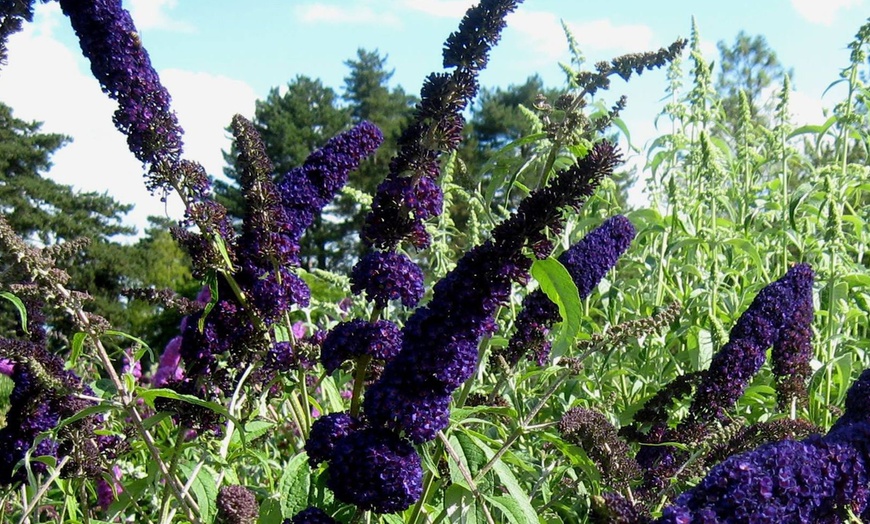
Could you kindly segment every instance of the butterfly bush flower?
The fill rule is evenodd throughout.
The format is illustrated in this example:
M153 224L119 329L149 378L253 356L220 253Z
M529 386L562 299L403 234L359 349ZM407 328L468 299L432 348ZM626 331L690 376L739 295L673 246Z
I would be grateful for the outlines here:
M380 130L368 121L334 137L308 157L302 166L290 171L277 185L271 182L271 165L265 155L265 150L257 132L247 120L237 116L233 121L243 173L243 191L248 203L237 251L241 268L233 277L258 314L256 318L268 325L278 320L294 305L306 306L311 294L306 284L289 269L298 265L299 242L305 230L345 183L349 172L357 168L363 159L374 152L383 140ZM218 294L220 298L205 318L201 330L199 324L204 312L192 316L183 333L181 352L186 372L193 377L212 374L216 363L216 355L229 353L232 358L244 361L244 353L237 348L266 349L260 327L255 322L251 311L238 301L228 281L222 278L218 282Z
M27 340L0 338L0 354L14 365L10 377L14 384L8 400L9 408L5 416L6 424L0 431L0 485L9 485L26 479L26 470L23 466L13 473L14 467L29 453L34 457L46 455L57 458L68 456L69 460L61 475L97 477L103 469L95 459L99 451L96 442L99 438L93 433L101 419L96 416L89 416L67 426L56 438L44 438L34 448L34 441L39 434L55 428L60 421L92 406L93 402L78 398L76 394L94 394L73 371L66 370L62 359L48 351L43 345ZM33 461L30 469L38 474L46 471L45 464ZM33 338L42 341L44 332L40 328L33 331ZM102 450L108 456L113 450L108 446ZM28 313L32 309L28 303ZM36 318L43 318L39 313Z
M408 242L418 249L425 249L430 244L430 235L425 231L424 221L442 212L443 196L437 181L440 172L439 159L442 153L456 150L460 142L464 120L462 112L478 90L477 74L486 64L489 51L498 40L505 25L505 17L516 8L519 2L515 0L484 0L466 12L458 30L449 36L443 54L445 68L455 68L452 73L434 73L427 77L421 90L421 100L416 108L414 120L398 139L398 152L391 162L389 174L379 186L361 236L366 244L393 255L401 242ZM355 294L364 290L377 307L383 307L386 301L401 297L404 307L414 307L422 295L422 273L409 269L410 259L401 262L376 250L372 250L360 260L351 277ZM405 284L401 289L384 290L384 282Z
M618 437L616 428L610 423L604 415L590 409L577 407L569 410L564 414L559 424L559 429L563 439L582 448L598 468L604 481L613 486L627 486L629 481L639 475L640 471L639 466L629 455L630 450L625 442Z
M344 361L366 355L381 361L389 361L399 352L401 345L401 333L399 327L392 322L385 320L379 320L373 323L359 319L338 324L327 335L321 349L321 360L327 372L331 373L340 367Z
M650 431L646 442L657 443L669 441L692 442L699 440L707 433L707 424L724 418L728 409L734 405L765 360L767 349L792 332L795 320L810 321L812 315L794 313L812 303L813 270L806 264L796 264L784 276L762 289L731 330L729 341L715 354L709 367L700 381L687 416L675 430L667 429L667 420L659 420ZM665 446L643 446L636 457L646 470L647 483L660 486L679 465L679 457L685 455Z
M367 298L379 308L385 308L391 300L400 300L403 305L410 308L417 304L424 294L423 281L423 272L407 255L400 253L375 251L364 257L354 266L351 276L351 288L354 293L359 294L365 291Z
M362 428L360 421L345 413L332 413L317 419L312 425L309 437L306 442L305 449L309 458L309 464L314 467L321 463L332 459L334 449L338 441L358 429Z
M451 272L435 285L430 303L414 312L403 329L402 350L385 368L381 378L368 389L364 404L365 414L373 425L390 428L418 443L430 440L448 424L450 394L474 373L478 355L477 347L483 337L495 332L497 309L509 300L512 282L526 282L531 263L523 249L546 241L545 230L558 231L561 227L562 209L577 208L618 161L618 155L610 142L600 142L581 160L555 177L551 184L523 200L514 214L494 229L490 240L468 252Z
M793 401L802 401L806 399L807 393L807 382L811 374L810 361L813 355L812 340L812 325L814 310L812 293L809 291L798 294L795 298L791 315L786 319L786 323L782 328L773 343L771 358L772 371L776 379L777 395L778 403L781 409L787 409ZM806 277L812 286L812 275Z
M285 519L283 524L337 524L337 521L318 508L314 507L310 507L301 511L290 519Z
M174 164L179 161L182 149L182 131L170 106L170 95L160 81L141 42L129 12L122 8L121 0L59 0L60 7L67 16L78 37L83 54L90 60L92 72L102 87L103 91L119 103L113 119L118 129L126 135L130 151L143 163L154 165L162 163ZM150 190L171 190L169 186L153 176L147 181Z
M726 410L733 406L764 361L766 350L775 343L780 343L789 332L796 321L811 322L813 315L806 315L807 304L812 308L812 289L814 274L809 264L796 264L782 278L762 289L731 330L728 343L716 353L705 376L700 385L690 408L690 418L686 426L700 424L723 417Z
M406 509L421 496L423 472L420 458L411 444L389 431L376 427L353 432L337 441L328 472L327 485L339 500L351 503L364 510L371 510L378 513L390 513Z
M236 485L229 485L221 488L218 494L216 502L218 512L215 521L216 524L255 524L259 516L259 507L254 493L244 486Z
M629 220L620 214L607 220L560 255L558 259L566 269L577 287L581 299L588 297L607 272L615 266L619 258L628 248L636 233L635 229ZM509 365L514 366L530 349L534 351L535 359L539 365L544 365L549 356L550 343L546 339L546 335L551 326L560 320L558 307L539 289L524 297L521 313L517 316L514 335L510 340L504 354Z

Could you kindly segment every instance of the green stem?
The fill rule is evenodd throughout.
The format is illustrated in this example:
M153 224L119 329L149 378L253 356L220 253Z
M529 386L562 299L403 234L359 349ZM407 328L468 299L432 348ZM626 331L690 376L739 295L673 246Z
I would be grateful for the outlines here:
M529 425L533 419L562 384L571 376L571 371L564 372L553 382L553 384L543 395L538 402L511 434L502 446L494 455L478 472L474 478L474 482L479 482L483 477L501 458L519 437L527 431Z
M172 453L169 466L169 473L174 475L177 468L178 461L181 455L185 441L185 436L188 430L186 424L180 424L176 436L176 441ZM170 490L169 483L165 483L160 506L160 523L168 522L167 518L169 514L169 503Z

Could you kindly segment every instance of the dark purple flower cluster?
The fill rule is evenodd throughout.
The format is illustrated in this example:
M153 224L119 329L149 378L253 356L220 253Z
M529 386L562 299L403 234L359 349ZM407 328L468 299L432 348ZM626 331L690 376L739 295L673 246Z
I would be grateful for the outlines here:
M306 440L305 449L309 458L309 464L314 467L321 463L330 461L333 456L333 452L338 441L352 432L362 428L360 421L345 413L332 413L319 418L312 424L308 439Z
M525 282L531 262L523 250L546 240L545 230L561 228L561 209L577 206L588 196L601 178L612 170L618 158L613 146L601 141L588 155L571 168L558 174L547 188L536 191L521 203L516 213L494 229L491 240L467 252L454 269L434 286L432 302L414 312L403 329L402 352L387 365L381 378L368 389L364 405L366 415L374 426L386 427L403 434L416 443L430 440L448 424L450 394L473 374L478 356L478 345L483 336L495 332L497 309L509 300L512 282Z
M406 509L421 496L423 475L421 461L413 446L393 433L384 429L370 428L350 433L336 443L328 472L327 485L339 500L354 504L364 510L372 510L378 513L390 513Z
M151 64L148 54L142 45L130 15L122 6L121 0L59 0L60 7L68 17L78 37L83 54L90 60L92 71L106 93L118 102L119 107L114 116L115 125L126 135L130 150L141 162L153 165L164 163L172 165L179 162L182 148L182 131L170 106L170 97ZM150 190L171 190L164 182L153 177L147 182Z
M25 480L26 472L23 467L13 474L14 468L29 450L34 458L42 455L57 456L58 443L51 439L43 439L35 449L31 450L35 438L41 433L55 427L60 420L56 399L51 396L27 368L19 364L15 366L15 370L11 377L15 384L10 396L10 408L6 416L6 426L0 430L0 484L6 485ZM40 462L34 462L30 465L35 473L45 472L45 465Z
M224 524L255 524L259 516L259 506L253 492L244 486L238 485L229 485L221 488L216 499L216 504L218 511L215 521Z
M373 153L383 141L383 135L376 125L369 122L362 122L353 128L332 138L321 148L311 153L302 166L287 173L280 180L277 188L280 200L281 213L274 219L278 226L274 233L285 235L284 239L276 241L287 264L298 265L299 241L303 233L312 223L314 219L345 184L349 173L357 168L362 160Z
M422 270L405 254L394 252L386 252L374 251L364 257L354 266L351 276L351 289L356 295L365 291L367 298L380 308L385 308L390 300L400 300L404 306L409 308L415 306L423 296L424 291L423 282L424 278Z
M812 338L812 324L814 313L812 290L813 275L807 266L802 277L806 282L802 292L795 295L792 311L774 341L771 356L771 365L776 381L778 403L781 409L786 409L793 401L804 401L807 395L807 382L811 374L810 361L813 355Z
M468 10L457 32L450 35L444 51L444 66L457 68L451 73L432 73L426 80L421 90L421 100L416 109L414 120L404 131L398 141L398 152L391 162L389 174L379 186L361 236L366 243L391 254L405 240L418 249L427 248L431 240L422 222L442 212L443 194L436 180L440 173L439 158L442 153L458 149L464 124L462 112L478 91L477 74L486 62L490 48L496 42L505 25L504 18L518 6L516 0L487 0ZM379 252L373 251L363 257L359 264L362 268L353 272L352 279L355 294L366 290L371 300L384 299L371 293L381 287L368 281L376 275L365 268L381 267L385 270L399 269L407 273L406 266L384 266L382 260L367 260L382 257ZM404 276L398 274L392 277L381 277L381 281L404 282ZM402 295L412 297L418 294L414 288ZM415 305L419 297L410 304L402 302L407 308Z
M96 416L89 416L67 426L54 438L44 438L33 448L34 441L39 434L55 428L60 421L92 406L92 402L77 398L76 393L94 394L73 372L65 369L63 360L35 342L15 339L0 338L0 354L12 367L10 377L15 384L8 400L9 408L5 415L6 424L0 431L0 485L8 485L26 479L26 469L22 467L15 471L15 467L29 452L33 458L45 455L57 458L64 456L71 457L62 474L95 477L101 473L102 465L94 459L98 451L94 431L102 420ZM31 470L40 474L46 470L45 464L31 461ZM34 340L42 340L45 332L40 328L33 332ZM110 446L104 450L106 457L114 453ZM28 303L28 311L33 310Z
M619 258L628 248L636 233L635 229L629 220L620 214L608 219L560 255L558 259L565 267L577 287L581 299L586 298L598 284L607 272L616 265ZM516 331L510 340L504 354L507 363L512 366L519 362L520 358L525 354L534 355L536 362L540 365L544 365L549 357L550 344L546 339L546 335L552 325L559 320L558 308L542 291L538 290L526 296L515 324Z
M690 424L702 424L725 415L725 411L733 406L764 361L767 349L790 335L789 331L794 329L796 320L803 322L812 320L812 315L806 316L807 305L812 309L812 289L814 273L808 264L796 264L780 279L763 288L755 298L750 306L740 317L730 332L729 342L716 353L690 407ZM796 310L800 311L796 318Z
M785 523L843 523L847 509L864 519L870 518L870 419L866 395L870 389L870 370L865 370L848 392L845 413L824 436L813 435L801 441L787 440L763 445L751 451L732 456L711 470L701 483L680 495L657 522L662 524L695 522L726 523L736 522Z
M315 507L310 507L301 511L290 519L285 519L284 524L338 524L335 520L323 511Z
M762 366L768 348L783 337L794 324L793 319L807 320L804 313L795 318L796 310L805 310L807 302L812 303L813 270L806 264L799 264L794 266L781 278L762 289L755 298L750 306L740 317L731 331L729 341L714 356L698 387L689 410L689 416L680 423L676 429L667 429L667 420L657 420L644 442L655 443L673 441L686 443L699 441L706 435L708 424L715 420L724 418L728 409L734 405L752 378ZM685 455L666 446L643 446L637 456L638 461L646 470L646 479L649 486L660 485L679 467L680 457Z
M262 328L280 320L293 305L308 305L310 292L305 282L291 271L291 266L298 265L299 242L305 230L347 180L348 173L379 146L383 139L380 129L370 123L364 122L332 138L321 148L311 154L302 166L289 172L277 185L271 182L271 167L258 134L249 121L237 116L233 121L243 175L243 191L248 203L241 236L236 240L240 268L233 276L235 282L248 299L250 310L239 302L236 291L225 278L218 278L218 299L211 309L192 315L183 330L180 352L190 382L215 371L216 355L229 354L233 364L245 363L248 354L267 349ZM280 347L276 356L274 369L297 358L286 354L291 348Z
M363 159L374 152L383 140L383 135L374 124L363 122L351 129L332 138L321 148L312 153L301 166L287 173L277 185L272 182L272 168L259 135L250 122L237 115L233 123L242 174L242 190L247 202L242 234L238 240L238 256L243 262L236 278L239 283L249 294L252 305L258 310L260 318L268 325L276 321L295 304L308 305L310 292L305 282L291 271L288 266L298 266L301 236L346 182L349 172L357 168Z
M327 335L321 349L321 360L327 372L331 373L340 367L343 362L366 355L374 359L387 362L397 355L401 347L401 333L399 327L392 322L385 320L379 320L373 323L360 319L356 319L351 321L338 324Z
M692 522L727 523L737 522L782 523L838 523L843 521L845 507L851 507L858 515L866 508L868 491L867 457L862 455L853 447L845 444L828 442L823 438L813 437L799 442L788 440L762 446L752 451L732 457L712 469L699 485L679 496L674 504L666 508L662 516L657 522L662 524Z

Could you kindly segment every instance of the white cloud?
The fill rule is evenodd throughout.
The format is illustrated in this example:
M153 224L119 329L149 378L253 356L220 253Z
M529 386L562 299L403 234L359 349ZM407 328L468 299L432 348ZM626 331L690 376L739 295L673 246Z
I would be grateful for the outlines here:
M791 119L791 124L796 127L806 125L817 125L822 123L826 120L825 111L826 105L821 98L812 96L803 91L793 90L789 94L789 111ZM768 107L773 108L776 104L782 88L779 84L765 88L761 91L759 95L761 103Z
M829 26L833 23L840 11L862 6L864 0L791 0L792 7L797 11L800 16L812 23Z
M178 70L166 70L161 72L161 79L173 97L173 106L176 110L180 125L184 130L184 146L186 157L200 162L211 175L221 175L224 164L221 149L229 150L231 142L228 134L225 130L234 115L238 113L248 118L252 118L257 97L253 89L244 82L226 77L203 73Z
M618 53L646 51L652 49L654 37L652 29L646 25L638 24L617 25L607 18L585 22L565 22L577 40L582 51L607 51ZM555 13L520 9L508 16L507 21L509 30L516 31L522 34L524 41L540 55L542 59L550 61L564 55L567 50L567 40L559 18Z
M319 3L315 3L295 7L295 15L304 22L313 23L352 24L367 24L380 26L401 27L401 21L394 13L386 11L377 11L366 5L339 5Z
M167 13L177 6L177 0L130 0L128 7L135 24L138 30L157 29L184 32L193 32L194 28L191 24L174 19Z
M53 155L53 166L47 176L60 183L73 186L76 190L108 193L120 202L135 205L124 221L143 232L149 214L181 218L183 210L177 197L170 195L166 204L145 189L142 166L127 149L125 136L115 129L111 119L117 105L104 94L76 49L72 51L51 36L55 13L39 9L36 20L9 40L9 62L0 72L0 100L12 107L17 119L44 121L43 131L70 135L74 140ZM253 111L255 96L253 89L241 82L223 77L177 71L165 71L162 76L173 96L173 105L185 130L186 157L202 162L211 174L220 174L222 165L221 149L230 146L224 130L234 112L250 115Z

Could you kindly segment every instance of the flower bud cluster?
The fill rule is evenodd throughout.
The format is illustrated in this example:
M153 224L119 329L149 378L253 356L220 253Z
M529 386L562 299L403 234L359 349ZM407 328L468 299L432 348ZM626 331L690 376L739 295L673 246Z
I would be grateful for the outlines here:
M368 245L376 248L362 258L352 275L354 293L366 292L366 296L380 308L390 300L401 298L404 306L413 308L422 296L422 272L409 268L415 264L405 255L395 251L405 240L418 249L426 249L431 240L423 221L442 213L443 195L437 181L440 171L439 160L441 153L458 149L464 124L462 112L478 90L477 74L486 64L489 51L498 40L505 25L504 18L517 7L517 0L485 0L468 10L460 24L459 30L450 35L444 48L444 67L455 67L452 73L433 73L425 80L413 121L404 131L398 141L398 152L391 162L389 174L379 186L361 236Z
M581 299L586 298L598 284L607 272L616 265L619 258L628 248L636 233L630 221L621 214L607 220L561 254L558 259L566 269L577 287ZM526 296L523 301L522 309L516 319L515 332L509 342L505 352L505 359L510 366L516 365L523 355L533 356L538 365L544 365L549 356L550 344L545 337L553 323L559 322L559 313L555 304L547 298L543 291L537 290Z

